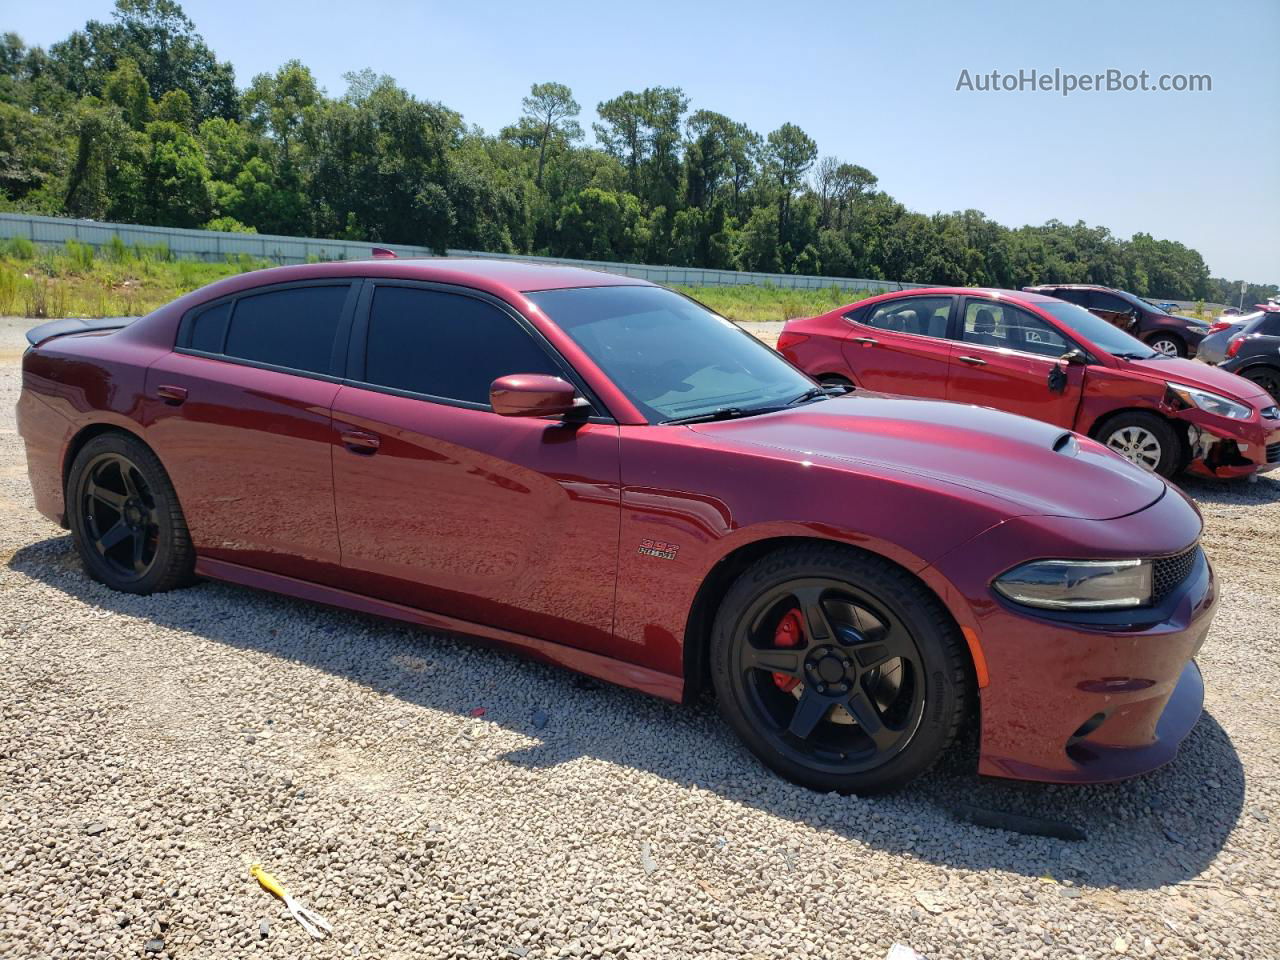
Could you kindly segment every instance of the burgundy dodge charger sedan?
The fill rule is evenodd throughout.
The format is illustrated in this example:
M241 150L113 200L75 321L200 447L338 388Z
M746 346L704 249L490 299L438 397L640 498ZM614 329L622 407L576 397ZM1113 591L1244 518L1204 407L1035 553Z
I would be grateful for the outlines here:
M1204 688L1193 657L1204 640L1218 598L1195 507L1167 483L1058 426L966 405L870 395L833 396L736 326L676 293L641 281L589 271L509 262L376 260L271 269L218 281L134 322L51 323L31 331L18 413L38 510L70 529L89 575L118 590L150 594L209 577L478 637L607 680L680 701L711 682L726 720L755 754L779 774L816 789L867 792L892 788L919 774L952 745L962 727L980 723L982 774L1069 783L1138 775L1169 760L1200 714Z
M1035 293L943 287L877 296L815 317L788 321L779 339L779 351L796 365L821 381L919 397L990 406L1088 434L1141 467L1171 477L1185 469L1205 477L1230 478L1280 468L1280 410L1262 386L1202 363L1162 354L1077 305Z

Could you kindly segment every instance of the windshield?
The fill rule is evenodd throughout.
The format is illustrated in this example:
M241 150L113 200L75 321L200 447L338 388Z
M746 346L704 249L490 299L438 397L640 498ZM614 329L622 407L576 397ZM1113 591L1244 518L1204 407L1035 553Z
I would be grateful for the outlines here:
M1129 294L1133 299L1145 305L1158 313L1165 315L1172 315L1166 308L1136 295Z
M785 405L814 388L813 382L749 334L691 300L664 288L647 286L609 286L535 292L526 295L560 326L652 422L706 415L732 408L744 413Z
M1116 356L1137 359L1149 359L1158 355L1139 340L1079 306L1063 302L1044 302L1037 305L1101 350Z

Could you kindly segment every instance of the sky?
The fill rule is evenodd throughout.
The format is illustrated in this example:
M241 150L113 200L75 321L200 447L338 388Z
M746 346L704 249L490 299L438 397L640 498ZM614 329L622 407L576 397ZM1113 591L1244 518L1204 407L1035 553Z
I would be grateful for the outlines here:
M789 121L802 127L825 154L868 167L886 191L913 210L929 213L974 208L1007 225L1082 220L1127 238L1140 231L1198 248L1214 276L1280 284L1280 0L1077 0L1069 4L984 0L969 2L831 0L721 3L665 0L620 4L572 0L455 2L185 0L183 7L219 58L233 62L240 85L294 57L305 62L332 96L343 92L343 73L365 67L391 75L415 96L442 102L491 133L514 120L531 83L554 80L572 87L588 132L599 101L648 86L680 86L696 108L714 109L765 133ZM1209 74L1211 92L989 92L956 89L963 74L1041 72L1098 73ZM110 17L111 0L61 0L51 5L1 0L0 29L17 31L28 44L47 46L90 20Z

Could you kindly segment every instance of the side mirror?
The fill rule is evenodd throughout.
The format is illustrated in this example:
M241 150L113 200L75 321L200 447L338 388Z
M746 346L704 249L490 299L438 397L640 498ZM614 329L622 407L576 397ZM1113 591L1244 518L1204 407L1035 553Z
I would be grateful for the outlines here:
M539 374L512 374L495 379L490 386L490 401L493 411L503 416L516 417L538 417L562 415L574 410L578 405L574 386L561 378Z
M1086 356L1083 351L1078 348L1073 348L1062 355L1059 360L1070 365L1086 365L1088 361Z

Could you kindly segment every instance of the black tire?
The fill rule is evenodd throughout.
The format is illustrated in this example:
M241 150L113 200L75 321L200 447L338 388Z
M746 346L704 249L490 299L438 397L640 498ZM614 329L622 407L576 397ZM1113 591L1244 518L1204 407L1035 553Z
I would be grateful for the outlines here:
M926 771L954 741L971 704L971 672L963 637L939 600L914 577L880 557L840 545L809 544L779 549L751 565L732 585L717 611L711 638L711 675L722 715L746 745L765 765L789 781L823 792L870 794L896 789ZM805 610L799 644L789 648L775 646L778 624L797 608ZM837 679L841 659L847 672Z
M827 374L816 377L819 384L826 386L835 386L846 387L848 392L856 389L854 383L846 377L836 374Z
M141 440L122 432L109 432L93 438L77 453L68 476L66 491L67 517L79 554L89 576L118 591L139 594L162 592L184 586L192 581L195 557L185 519L170 479L157 457Z
M1187 357L1188 351L1186 343L1177 335L1166 333L1157 333L1148 338L1147 345L1158 352L1168 356Z
M1185 455L1184 445L1170 423L1159 415L1142 411L1125 411L1107 419L1096 431L1095 436L1104 445L1139 466L1167 478L1175 475L1182 467Z
M1280 370L1268 367L1256 367L1242 372L1241 376L1252 382L1267 392L1277 404L1280 404Z

